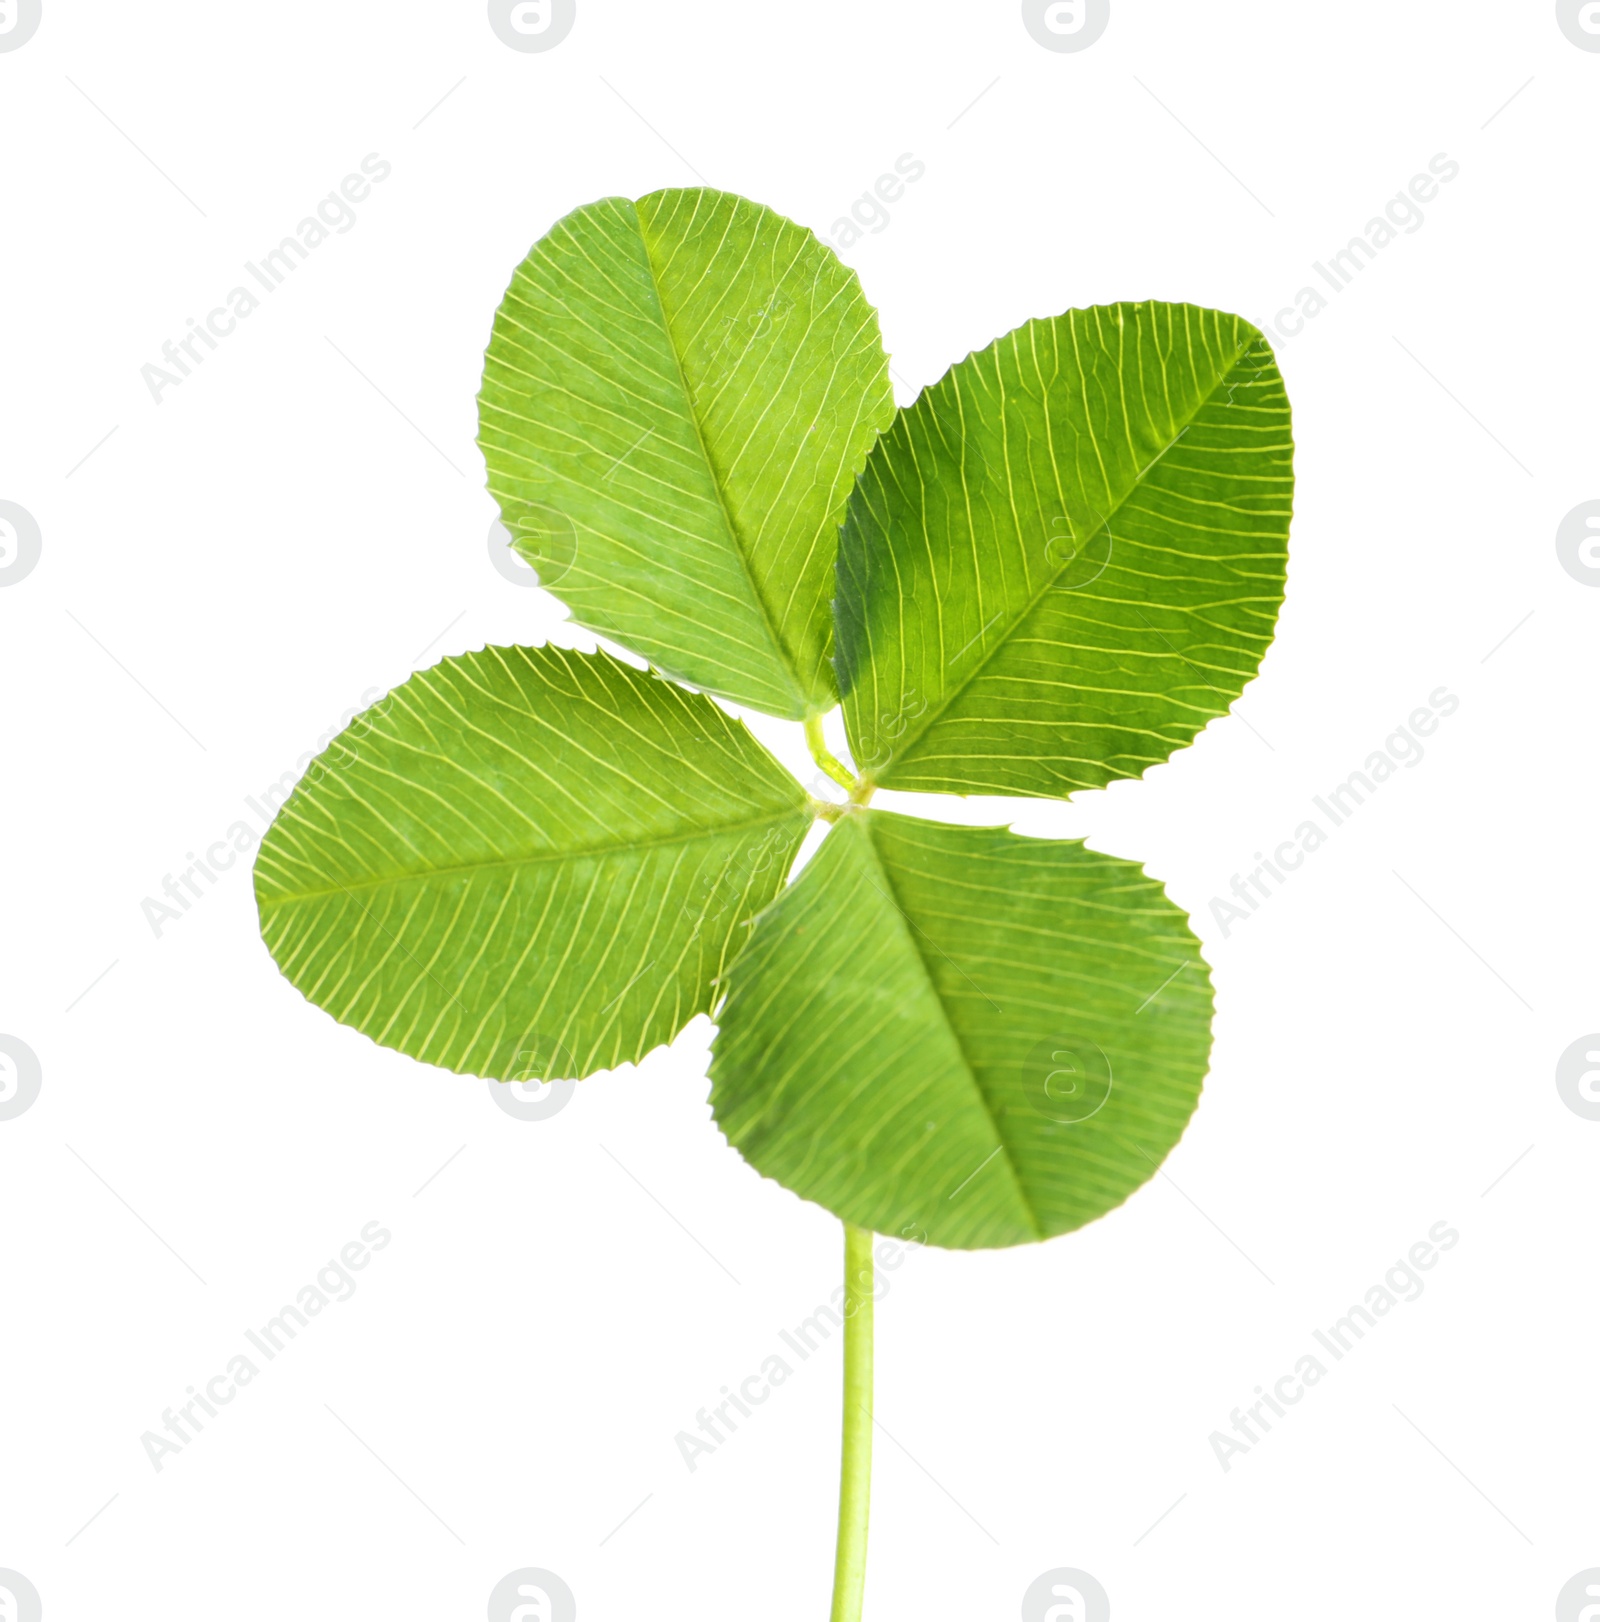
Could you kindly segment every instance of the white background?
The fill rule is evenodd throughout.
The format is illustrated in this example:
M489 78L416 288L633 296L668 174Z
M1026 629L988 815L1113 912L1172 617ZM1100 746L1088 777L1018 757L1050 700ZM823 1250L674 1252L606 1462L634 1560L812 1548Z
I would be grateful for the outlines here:
M952 804L949 814L1077 836L1146 864L1193 915L1217 984L1216 1050L1202 1105L1162 1176L1087 1231L1008 1254L913 1253L879 1308L879 1432L867 1616L1014 1618L1029 1582L1058 1565L1094 1573L1120 1622L1159 1618L1546 1617L1570 1576L1600 1562L1594 1222L1600 1129L1561 1104L1555 1060L1600 1021L1593 820L1595 592L1558 566L1555 526L1596 487L1596 55L1570 45L1546 2L1366 7L1116 0L1106 35L1081 55L1041 49L1010 4L580 2L572 35L547 55L507 49L476 5L45 4L37 37L0 60L0 494L38 519L43 561L0 597L5 789L0 1026L40 1055L42 1096L0 1134L0 1561L38 1586L47 1618L480 1618L493 1583L520 1565L559 1572L583 1616L810 1619L826 1614L836 1492L837 1346L818 1356L692 1475L673 1440L831 1293L840 1271L838 1223L761 1179L724 1145L706 1110L706 1021L637 1069L593 1079L550 1121L513 1121L478 1082L427 1069L337 1026L287 987L258 941L246 858L157 939L140 904L228 827L366 692L484 642L583 641L551 600L492 571L474 398L492 312L516 262L557 217L590 199L706 180L825 231L905 152L927 172L846 255L880 310L902 400L1016 322L1086 303L1155 297L1221 306L1264 324L1438 152L1461 174L1280 356L1296 414L1298 488L1287 607L1258 681L1168 767L1068 805ZM139 1441L371 1220L394 1234L359 1281L158 1475ZM1405 1303L1227 1473L1208 1441L1441 1219L1462 1238ZM139 373L373 151L394 169L333 238L157 406ZM1272 900L1225 938L1209 906L1441 685L1461 707ZM782 724L760 733L803 764Z

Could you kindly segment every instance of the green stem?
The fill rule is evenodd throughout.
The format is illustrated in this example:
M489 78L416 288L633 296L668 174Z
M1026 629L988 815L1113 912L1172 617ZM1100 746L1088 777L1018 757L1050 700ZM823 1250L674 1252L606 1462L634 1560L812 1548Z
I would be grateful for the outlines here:
M873 1339L873 1300L874 1272L872 1232L845 1224L844 1388L839 1519L831 1622L860 1622L866 1570L872 1437Z
M812 757L827 775L847 789L853 790L856 786L856 779L843 764L826 747L823 736L822 717L813 713L805 718L805 734Z

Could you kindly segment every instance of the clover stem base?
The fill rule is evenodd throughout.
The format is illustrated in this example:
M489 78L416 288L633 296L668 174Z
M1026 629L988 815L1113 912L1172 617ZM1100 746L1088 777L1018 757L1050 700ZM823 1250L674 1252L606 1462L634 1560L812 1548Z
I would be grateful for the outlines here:
M866 1570L872 1439L874 1265L871 1232L845 1224L844 1381L840 1501L833 1599L830 1622L860 1622Z
M857 784L857 780L843 763L828 750L824 741L821 715L812 714L807 716L804 723L807 743L813 758L826 775L845 788L853 791Z

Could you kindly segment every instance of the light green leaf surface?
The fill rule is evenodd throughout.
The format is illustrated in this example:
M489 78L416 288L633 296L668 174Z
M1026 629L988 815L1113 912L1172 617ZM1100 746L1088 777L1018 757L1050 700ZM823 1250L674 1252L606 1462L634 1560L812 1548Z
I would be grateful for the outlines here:
M641 1057L714 1002L714 981L744 938L743 923L778 891L811 818L806 795L746 731L709 701L610 658L547 648L486 648L416 674L343 732L296 787L264 839L254 872L262 935L284 975L313 1003L382 1044L451 1070L503 1079L580 1076Z
M565 217L535 246L514 276L495 320L480 397L480 442L503 518L522 552L581 623L631 648L674 676L743 704L793 719L833 707L835 693L829 660L837 530L852 483L894 406L875 313L851 272L809 232L763 206L711 189L689 189L598 201Z
M1238 317L1182 304L1138 303L1090 308L1027 324L955 366L901 414L870 456L840 537L837 666L852 751L874 782L900 790L1058 796L1141 773L1189 741L1240 694L1270 642L1283 593L1292 491L1292 443L1288 397L1262 334Z
M1090 852L1081 843L1045 841L869 811L846 814L788 890L755 923L748 950L732 966L713 1053L712 1107L725 1134L757 1169L851 1223L886 1233L913 1233L952 1249L1007 1246L1068 1232L1111 1210L1148 1179L1180 1136L1197 1102L1209 1054L1210 978L1185 917L1135 864Z

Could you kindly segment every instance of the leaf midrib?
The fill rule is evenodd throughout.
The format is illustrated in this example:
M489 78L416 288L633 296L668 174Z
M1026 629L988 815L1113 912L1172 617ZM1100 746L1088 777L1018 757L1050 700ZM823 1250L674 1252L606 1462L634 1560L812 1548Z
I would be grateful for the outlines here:
M940 1017L976 1095L979 1107L994 1132L1001 1158L1011 1177L1021 1208L1038 1241L1047 1236L1025 1187L1010 1145L980 1083L961 1039L954 1026L913 927L909 913L900 900L892 879L871 832L872 812L858 813L862 823L862 835L884 884L886 894L900 923L903 935L913 953L938 1009Z
M1018 627L1025 621L1054 586L1056 579L1072 565L1070 559L1047 576L1044 583L1020 609L1004 633L976 662L966 676L948 690L936 708L932 709L879 773L870 774L873 781L886 783L894 768L905 763L921 739L988 666L991 660L1010 642ZM1098 521L1107 526L1124 505L1145 483L1148 477L1214 397L1250 346L1246 344L1238 350L1197 402L1178 430L1157 455L1148 462L1125 492Z
M260 901L261 911L416 881L591 858L631 854L749 831L811 814L802 805L734 823L667 834L655 838L556 850L476 862L461 863L378 876L313 890L298 890Z
M673 328L667 314L646 223L640 208L640 199L631 203L650 279L651 289L683 396L688 418L728 533L732 549L739 562L762 623L802 713L810 712L813 703L809 693L803 686L794 660L778 629L765 598L758 585L742 535L729 507L727 496L709 452L693 394L687 381ZM738 215L737 204L729 219L730 226Z

